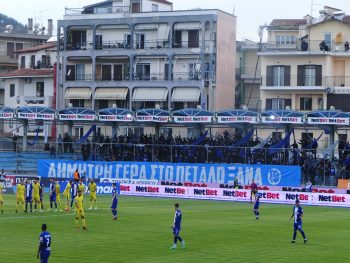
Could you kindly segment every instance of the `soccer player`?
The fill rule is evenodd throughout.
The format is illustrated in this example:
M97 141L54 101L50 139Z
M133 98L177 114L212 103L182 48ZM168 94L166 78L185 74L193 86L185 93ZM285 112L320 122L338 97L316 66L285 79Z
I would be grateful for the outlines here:
M3 215L3 185L1 181L0 182L0 206L1 212Z
M113 216L112 220L117 220L117 214L118 198L118 193L116 187L116 183L112 183L112 201L111 208Z
M47 232L47 226L46 224L42 224L41 228L42 232L40 235L39 240L39 246L37 254L37 258L40 259L40 263L48 263L49 255L50 257L51 247L50 249L51 243L51 236L49 232Z
M78 221L80 217L82 222L83 228L83 230L87 230L86 223L83 206L83 199L82 192L80 191L78 191L78 196L75 197L74 200L75 205L76 209L76 213L75 218L76 228L79 229L79 223Z
M250 202L253 203L253 199L254 199L256 194L258 190L257 184L253 181L255 180L253 180L251 185L251 189Z
M39 190L40 202L41 210L39 211L43 212L44 208L43 206L44 190L44 186L42 182L39 183L40 187Z
M94 182L92 178L90 180L90 184L88 186L89 191L90 195L89 198L90 196L90 205L89 210L93 209L93 204L94 202L95 211L97 208L96 199L97 201L96 194L97 186L95 182Z
M39 179L37 178L34 179L33 188L33 195L34 207L34 211L35 213L38 206L39 204L40 206L40 188Z
M77 185L77 184L72 181L71 184L71 202L70 206L72 209L74 201L74 200L77 195L78 190Z
M62 212L62 210L60 198L60 186L57 179L56 178L55 184L56 200L57 205L60 210L58 211Z
M259 212L260 198L260 194L257 192L256 191L254 202L253 212L254 212L256 219L257 220L259 220Z
M67 184L64 191L62 195L63 196L66 198L65 209L65 211L69 211L69 206L70 196L71 186L73 181L71 179Z
M25 187L25 213L29 212L28 211L28 202L30 205L30 211L32 214L32 196L33 188L32 183L28 180L26 180Z
M81 191L82 192L82 196L84 196L85 188L85 184L84 186L83 181L81 178L79 181L78 187L78 191Z
M74 180L77 184L78 183L80 179L80 175L78 170L77 168L73 175L74 176Z
M177 202L175 205L175 213L173 226L172 226L174 238L174 243L172 247L170 248L175 249L177 248L177 241L179 240L181 243L183 249L185 246L185 242L179 235L181 229L182 213L180 209L179 210L179 205Z
M19 203L22 203L22 209L24 210L25 199L24 196L25 192L25 188L23 180L21 180L21 182L17 185L16 202L16 211L14 212L18 213L18 207Z
M53 208L53 204L55 204L55 212L57 212L57 208L56 195L56 191L55 184L53 178L50 178L49 197L50 195L50 208L47 210L49 211Z
M302 224L303 210L301 206L300 205L300 201L297 199L293 208L293 210L290 220L294 217L294 227L293 238L291 242L291 243L295 243L296 235L297 235L297 231L298 229L304 239L304 245L307 241L307 239L305 234L302 228Z

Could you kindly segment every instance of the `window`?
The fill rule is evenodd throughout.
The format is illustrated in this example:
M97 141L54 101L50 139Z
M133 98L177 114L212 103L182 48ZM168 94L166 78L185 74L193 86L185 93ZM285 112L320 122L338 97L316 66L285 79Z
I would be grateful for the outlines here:
M136 80L150 80L150 64L137 64L136 67L136 77L135 75Z
M290 86L290 66L267 66L267 70L266 75L267 73L266 82L266 86Z
M302 142L302 147L304 148L311 144L314 137L313 138L313 133L310 133L304 132L301 134Z
M75 65L67 65L66 68L66 80L69 81L74 81L76 76L75 75L76 69Z
M117 64L113 65L113 80L115 81L119 81L123 80L123 65L121 64Z
M14 42L7 42L7 56L9 56L11 58L15 58L14 53L15 49L15 45Z
M322 65L299 65L298 68L297 85L300 86L322 86Z
M178 48L182 47L182 31L176 30L174 33L174 48Z
M189 79L192 80L199 80L200 78L200 70L201 64L197 63L191 63L189 66Z
M98 110L108 108L108 100L98 100L97 106L99 107L95 110Z
M284 110L288 105L290 108L291 104L291 99L277 98L272 98L270 99L266 99L266 110Z
M145 45L145 35L140 33L136 33L135 36L136 49L144 49Z
M35 67L35 55L31 55L30 62L30 68L34 69Z
M76 80L86 80L85 71L85 64L76 64Z
M323 103L324 105L324 101L323 98L317 98L317 102L318 110L323 110L324 108Z
M14 97L15 95L15 84L10 84L10 97Z
M188 47L191 48L198 48L199 46L199 31L197 30L189 30L188 33Z
M329 32L325 33L324 34L324 39L326 43L328 46L329 47L331 46L332 42L332 33L327 33Z
M100 50L98 49L102 49L103 43L102 35L98 35L98 33L95 37L95 49Z
M107 81L113 80L112 79L112 65L102 65L102 80Z
M294 44L296 43L296 39L294 35L277 35L276 38L276 44L279 45L283 45Z
M131 9L132 13L140 13L141 9L141 7L140 2L133 2L131 5Z
M124 34L124 48L130 48L131 42L131 35L129 34Z
M42 67L45 68L50 68L51 66L50 56L46 55L42 55Z
M86 31L83 31L78 30L74 31L71 31L71 36L70 34L71 40L71 48L74 49L78 49L85 48L86 46Z
M157 12L158 10L158 5L156 4L152 4L152 10L153 12Z
M21 63L20 68L25 68L25 56L21 56Z
M72 104L72 107L84 107L84 99L73 99L71 101L70 99L70 103Z
M44 82L37 82L36 85L36 97L44 97Z
M310 97L301 97L300 100L300 110L310 110L311 112L312 108L312 98Z

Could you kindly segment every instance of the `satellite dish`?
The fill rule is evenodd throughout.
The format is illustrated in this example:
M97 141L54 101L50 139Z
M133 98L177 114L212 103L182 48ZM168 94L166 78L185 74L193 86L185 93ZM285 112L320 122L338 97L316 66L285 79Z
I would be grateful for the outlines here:
M69 69L67 73L67 76L70 76L71 74L71 69Z

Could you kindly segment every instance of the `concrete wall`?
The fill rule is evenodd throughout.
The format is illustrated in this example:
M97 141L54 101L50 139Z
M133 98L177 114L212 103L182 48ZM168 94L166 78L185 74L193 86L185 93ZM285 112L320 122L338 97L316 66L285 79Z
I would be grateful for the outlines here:
M235 102L235 83L236 43L236 17L230 15L222 12L218 12L217 27L217 49L216 84L214 102L214 106L213 110L218 110L225 109L234 108Z

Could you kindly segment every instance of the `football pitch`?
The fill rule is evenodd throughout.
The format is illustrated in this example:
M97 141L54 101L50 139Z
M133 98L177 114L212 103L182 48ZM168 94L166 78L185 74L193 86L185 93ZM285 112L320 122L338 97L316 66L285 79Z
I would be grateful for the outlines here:
M88 211L88 197L85 197L85 209L88 231L75 230L73 212L48 212L31 214L15 213L15 195L5 195L5 213L0 215L0 262L4 263L27 262L39 262L36 255L41 224L46 223L52 236L51 256L49 262L63 263L68 262L165 262L267 262L349 262L348 252L350 236L350 210L345 208L311 207L305 206L303 227L309 240L305 246L299 232L296 244L291 244L293 223L288 221L292 211L292 205L283 205L261 204L259 222L255 220L251 204L245 203L150 198L121 196L119 200L118 221L112 221L109 196L98 196L98 210ZM179 202L183 215L181 235L186 242L186 248L182 249L179 245L177 250L171 250L172 240L171 226L173 222L175 202Z

